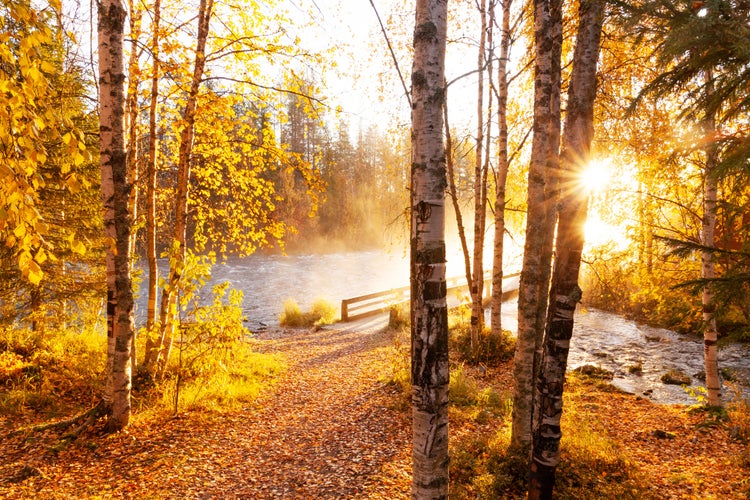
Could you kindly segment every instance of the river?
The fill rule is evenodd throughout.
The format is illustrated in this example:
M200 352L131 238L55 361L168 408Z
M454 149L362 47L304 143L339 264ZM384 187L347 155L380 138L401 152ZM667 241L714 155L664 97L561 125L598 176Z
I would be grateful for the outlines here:
M273 256L261 255L231 259L214 267L212 283L230 282L232 286L244 292L243 309L249 329L253 330L276 325L285 300L293 299L306 311L315 299L322 298L338 307L342 299L403 286L409 282L409 266L403 255L371 251L308 255ZM613 384L626 391L663 403L692 403L696 400L681 386L663 384L659 378L670 369L677 369L692 376L702 371L703 347L700 339L645 325L599 310L578 308L569 360L570 370L585 364L597 365L614 373ZM729 369L746 382L750 380L750 347L735 344L723 347L719 350L720 366ZM503 309L503 327L515 333L517 326L517 302L513 300L505 303ZM138 301L136 316L143 317L144 301L142 296ZM630 373L629 367L641 365L641 374ZM699 386L701 382L693 377L693 386ZM448 275L459 274L459 270L452 272L449 268Z

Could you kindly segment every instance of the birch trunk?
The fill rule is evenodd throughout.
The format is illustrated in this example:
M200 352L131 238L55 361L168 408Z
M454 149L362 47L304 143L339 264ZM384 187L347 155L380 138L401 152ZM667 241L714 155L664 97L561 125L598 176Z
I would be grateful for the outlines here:
M551 498L556 467L559 462L560 427L563 391L568 353L573 329L575 308L581 297L578 278L584 241L584 226L587 212L588 198L577 181L589 160L591 143L593 138L593 109L596 93L596 73L603 16L603 3L598 0L582 0L579 9L579 25L568 97L565 131L563 138L561 159L563 178L558 221L555 264L550 293L550 306L546 323L543 350L537 382L539 417L534 426L533 443L528 499Z
M191 84L183 116L183 127L181 131L178 160L175 222L172 251L174 252L170 259L170 267L167 284L162 291L160 316L159 353L157 357L157 371L159 376L164 374L171 350L174 317L172 313L175 308L178 288L186 255L186 234L189 197L189 184L192 152L194 136L194 127L199 89L202 82L205 63L205 50L214 0L201 0L198 17L198 30L194 68Z
M557 166L557 145L559 141L559 84L560 54L557 36L561 36L560 0L534 0L535 76L533 132L532 148L528 178L526 237L519 287L518 312L518 334L516 351L514 357L514 383L511 446L525 453L530 452L533 414L534 383L537 361L537 352L542 340L549 284L552 239L554 232L554 212L550 196L551 169Z
M138 114L139 108L138 97L138 89L139 81L134 75L138 74L138 57L140 52L137 48L137 40L141 32L142 10L130 0L128 6L130 14L130 32L131 48L128 68L127 105L128 127L128 139L127 143L128 155L127 167L128 177L127 181L131 188L128 205L131 220L135 226L138 218L138 200L139 196L138 179L138 160L139 156L138 141ZM137 368L136 337L136 332L132 335L131 356L131 371L135 372ZM131 231L130 242L130 249L135 248L137 236L137 231ZM134 262L131 258L131 270Z
M131 410L130 400L131 378L130 351L134 331L133 316L133 301L130 270L130 237L132 228L129 209L129 192L125 140L123 31L126 13L120 1L114 0L103 0L98 5L98 33L100 104L100 157L105 234L110 242L106 252L107 278L107 302L108 346L106 383L104 397L104 405L109 417L106 428L111 431L120 430L128 424Z
M496 198L494 219L495 227L493 254L492 296L490 321L492 333L499 336L502 332L502 325L501 314L503 290L502 285L504 273L503 267L504 263L505 204L507 177L509 168L508 151L507 105L508 95L508 85L507 66L509 57L511 37L510 22L510 8L513 0L504 0L502 4L502 26L501 31L500 54L498 59L497 82L498 108L497 112L498 130L498 159L496 186Z
M158 290L158 263L156 249L156 198L157 146L157 129L156 125L160 70L160 0L155 0L153 7L153 30L151 48L153 62L151 80L151 91L149 107L148 151L146 204L146 248L148 271L147 319L146 324L148 335L146 342L144 364L149 372L153 369L158 351L157 342L152 336L155 332L156 305Z
M482 0L479 4L481 24L481 31L478 50L477 67L478 80L477 87L477 132L475 144L474 201L474 225L472 278L470 291L472 302L470 322L470 335L472 356L478 353L478 339L483 327L483 292L484 286L483 265L484 227L486 208L486 202L483 194L486 190L486 178L483 159L484 127L483 115L484 111L484 73L487 25L486 14L486 1Z
M452 138L450 131L448 115L447 96L448 89L446 88L444 105L443 109L444 115L444 122L446 149L446 162L448 185L448 191L453 207L457 225L457 230L460 242L464 260L465 273L468 289L472 291L472 283L471 260L469 253L467 239L455 181L455 175L453 159Z
M446 171L442 116L445 88L444 68L447 21L447 0L418 0L416 6L412 79L412 150L411 205L411 361L413 429L413 464L412 499L443 499L448 497L448 384L449 380L446 289L445 274L445 238L444 234Z
M722 406L721 389L721 380L719 375L717 342L718 338L714 306L714 297L712 281L715 277L714 253L710 250L715 246L715 234L717 207L717 182L715 172L718 159L718 154L715 139L716 127L715 118L712 114L704 120L704 131L706 135L706 162L704 176L704 209L701 238L703 246L708 248L701 253L702 269L702 278L706 281L702 293L702 300L704 327L704 364L706 376L707 404L711 406ZM712 76L710 72L706 77L706 86L713 91Z

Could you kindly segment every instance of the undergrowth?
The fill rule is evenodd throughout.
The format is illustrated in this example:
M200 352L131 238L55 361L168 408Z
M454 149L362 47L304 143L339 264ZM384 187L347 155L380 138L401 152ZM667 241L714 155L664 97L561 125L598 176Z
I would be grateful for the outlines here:
M449 417L451 428L449 447L450 461L451 497L459 499L525 499L528 470L528 461L510 446L512 398L505 373L511 368L509 363L491 369L482 365L474 366L466 362L461 354L451 349L452 363L449 394L450 398ZM615 441L608 436L605 426L584 401L592 390L598 391L596 383L587 377L570 374L566 386L563 420L563 438L561 442L561 462L558 468L555 496L562 499L642 498L645 492L637 467ZM399 388L396 406L404 411L408 411L410 402L409 341L408 327L393 330L393 346L381 374L381 380Z
M510 331L504 330L499 334L492 333L487 324L479 333L476 346L472 349L471 334L471 327L469 317L470 310L463 306L451 312L449 316L449 348L452 353L465 363L474 365L481 364L487 366L497 366L512 358L515 350L516 340Z
M561 461L558 467L554 496L561 499L591 499L612 498L635 499L643 497L644 488L636 467L615 441L608 437L604 424L577 399L591 391L588 382L573 381L568 386L565 398L562 426ZM459 424L453 426L450 447L451 458L450 467L452 496L456 498L487 499L506 498L525 499L528 463L526 459L510 447L510 401L505 410L495 414L490 418L478 423L471 419L462 420L455 415L466 415L466 409L475 405L471 398L457 397L452 393L452 422ZM468 386L470 394L478 381L460 381L467 376L462 374L457 379L461 386ZM464 390L455 392L457 396L465 394Z
M7 415L24 415L30 411L51 417L74 411L93 404L102 387L100 374L104 368L106 345L104 336L91 329L77 330L48 330L36 332L23 328L6 327L0 330L0 412Z
M243 324L240 296L225 285L215 287L213 304L197 305L188 311L179 326L174 348L163 377L141 384L133 384L132 401L136 419L172 412L199 409L217 411L236 409L253 400L284 368L283 360L278 356L253 351L253 341ZM32 422L74 415L95 406L103 394L106 356L106 335L101 327L55 330L47 329L42 333L19 327L6 327L0 331L0 413ZM137 353L144 353L145 335L138 335Z

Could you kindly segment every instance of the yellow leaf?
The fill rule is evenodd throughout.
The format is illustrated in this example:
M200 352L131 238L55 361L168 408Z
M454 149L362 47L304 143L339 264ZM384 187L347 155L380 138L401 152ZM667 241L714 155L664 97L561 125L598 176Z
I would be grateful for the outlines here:
M26 270L26 277L32 284L37 285L40 283L43 276L43 272L38 264L32 260L28 262L28 266Z
M79 240L74 239L71 243L71 250L75 253L80 255L84 255L86 252L86 248L84 244Z
M47 260L47 253L43 250L45 249L39 249L39 250L35 256L34 259L37 263L42 264Z

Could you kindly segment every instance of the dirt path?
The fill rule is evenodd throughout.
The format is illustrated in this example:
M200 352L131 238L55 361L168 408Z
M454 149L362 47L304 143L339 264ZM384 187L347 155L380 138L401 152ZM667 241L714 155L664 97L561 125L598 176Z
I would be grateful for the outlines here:
M409 425L404 413L390 408L393 400L391 390L378 380L378 371L392 342L379 323L371 326L356 324L349 327L274 335L259 341L258 350L283 353L290 367L276 387L252 408L234 414L209 418L191 414L164 422L161 428L135 424L128 432L89 444L80 442L63 451L37 450L34 443L20 444L0 459L0 472L17 474L24 465L32 476L16 483L0 484L0 498L88 498L92 497L165 498L250 498L254 499L299 498L407 498L409 494Z

